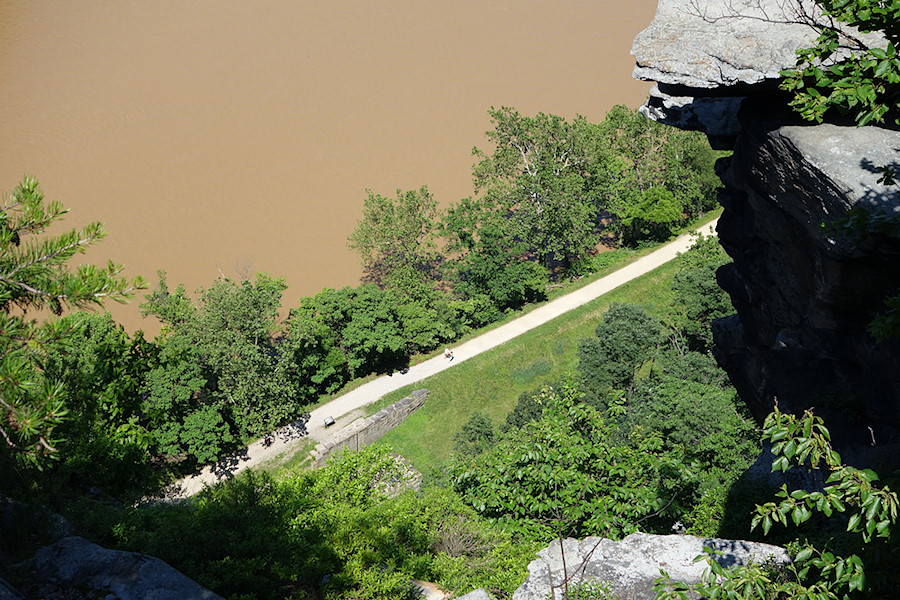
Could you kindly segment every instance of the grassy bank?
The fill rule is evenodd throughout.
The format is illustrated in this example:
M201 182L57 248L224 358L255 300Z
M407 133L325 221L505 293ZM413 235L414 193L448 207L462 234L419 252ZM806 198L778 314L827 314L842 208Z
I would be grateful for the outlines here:
M426 404L379 442L388 445L411 461L424 474L442 466L453 450L453 436L476 410L490 416L496 425L502 423L515 405L521 392L534 390L546 381L554 381L576 369L578 340L593 334L599 319L613 302L624 302L642 305L657 313L661 312L671 301L671 279L676 271L675 263L671 262L593 301L527 333L489 352L484 353L424 381L406 387L384 397L376 406L382 406L397 401L415 389L425 387L431 391Z

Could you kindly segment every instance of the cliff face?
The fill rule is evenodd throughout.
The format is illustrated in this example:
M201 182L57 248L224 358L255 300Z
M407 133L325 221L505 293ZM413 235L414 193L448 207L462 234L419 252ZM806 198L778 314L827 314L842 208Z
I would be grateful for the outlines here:
M719 0L662 0L652 25L637 37L632 50L637 62L635 77L658 82L643 114L676 127L704 130L716 147L734 149L733 156L717 165L725 188L719 195L725 210L717 228L721 242L735 262L718 272L719 284L729 293L738 314L715 323L716 356L757 418L764 418L777 398L782 409L798 411L811 406L825 419L840 444L885 446L900 441L900 341L877 343L867 332L867 326L884 307L884 298L900 292L900 241L885 236L854 239L831 225L853 207L898 213L898 188L877 184L879 166L900 166L900 133L889 129L836 124L804 124L787 107L787 99L777 88L779 70L793 66L795 49L811 43L814 31L802 21L814 18L814 6L762 0L743 4Z

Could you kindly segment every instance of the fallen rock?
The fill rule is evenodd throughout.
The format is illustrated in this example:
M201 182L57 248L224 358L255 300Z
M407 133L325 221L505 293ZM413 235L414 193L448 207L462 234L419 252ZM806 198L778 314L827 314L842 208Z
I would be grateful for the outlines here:
M39 549L33 559L31 580L39 590L39 598L93 598L111 596L119 600L222 600L219 596L201 586L159 559L135 553L105 549L82 538L73 536L65 538L55 544Z
M660 576L660 569L664 569L673 579L690 583L699 582L707 566L704 561L694 562L695 557L702 554L704 545L724 553L716 560L724 566L736 564L745 565L752 561L761 562L771 559L783 564L790 560L785 550L776 546L752 542L706 538L682 535L652 535L638 532L630 535L618 542L597 537L588 537L583 540L567 539L560 543L555 541L538 553L539 558L529 564L529 577L514 593L513 600L545 600L551 597L560 597L567 576L569 585L592 581L608 583L612 597L640 600L654 598L653 581ZM563 553L567 567L563 570Z

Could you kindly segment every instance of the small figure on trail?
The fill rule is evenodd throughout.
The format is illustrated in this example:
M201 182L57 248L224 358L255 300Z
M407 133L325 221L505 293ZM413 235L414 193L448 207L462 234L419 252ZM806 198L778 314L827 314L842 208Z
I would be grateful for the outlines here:
M272 445L273 441L274 441L272 436L270 433L266 433L263 438L263 445L264 447L268 447Z
M445 348L444 353L444 355L446 359L450 359L452 357L452 353L450 349L449 348Z

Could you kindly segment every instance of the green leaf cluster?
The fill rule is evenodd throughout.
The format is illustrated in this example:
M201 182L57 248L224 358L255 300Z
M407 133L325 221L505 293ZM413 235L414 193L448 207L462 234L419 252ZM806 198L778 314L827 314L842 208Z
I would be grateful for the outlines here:
M538 548L494 529L460 501L450 489L431 488L420 492L402 488L408 476L405 466L385 448L371 446L357 453L345 453L316 471L290 471L277 478L250 470L203 492L190 502L103 510L93 505L81 521L88 524L93 537L104 544L153 554L219 594L229 598L334 600L342 598L411 600L418 597L411 584L411 578L434 581L444 589L461 593L483 586L499 598L508 598L527 573L526 566Z
M60 434L68 441L59 454L60 461L51 468L54 476L61 475L64 479L89 484L116 495L143 490L159 483L147 458L153 445L153 435L142 412L142 396L145 378L156 359L156 346L145 341L140 333L132 337L107 314L77 312L62 318L71 335L50 349L44 361L44 374L48 379L64 382L68 417L59 427Z
M146 397L142 409L151 421L158 452L168 456L183 454L199 463L209 462L230 449L236 441L271 429L295 417L310 397L303 394L292 353L278 334L278 310L285 285L283 280L258 273L255 282L221 279L200 293L197 302L190 300L182 285L170 293L164 273L160 273L159 285L142 306L143 311L163 321L163 333L157 341L158 359L146 376Z
M579 361L578 366L586 389L597 394L605 394L609 389L629 387L634 379L636 372L656 351L659 345L663 340L661 323L640 306L615 302L603 316L595 331L597 336L580 340L578 354Z
M715 191L720 185L712 166L722 153L711 150L704 136L696 132L687 132L657 123L623 106L616 106L608 112L600 128L600 137L605 145L604 159L591 167L592 181L599 206L616 217L611 226L623 245L633 247L646 243L665 240L690 219L702 214L716 206Z
M569 382L560 388L544 387L537 398L544 410L538 419L501 434L496 444L481 454L458 456L451 470L453 485L467 504L505 529L535 540L547 541L556 537L596 535L618 538L636 530L639 522L652 518L664 520L678 514L682 496L688 496L692 481L682 461L683 451L677 448L664 449L661 438L640 428L623 431L582 400L582 394Z
M672 288L675 294L672 303L672 318L675 326L687 339L689 348L698 351L706 351L712 348L712 321L734 313L734 309L728 296L718 285L716 275L718 268L732 261L719 243L717 237L700 235L688 251L679 255L679 270L674 277Z
M817 491L789 490L785 484L777 494L778 501L758 505L751 524L767 533L775 524L799 526L818 514L830 519L845 520L847 534L858 534L858 541L844 557L832 548L802 544L796 551L791 564L774 569L758 564L726 568L718 564L714 557L701 556L696 560L707 560L710 568L703 582L697 585L672 582L664 571L656 585L657 599L687 599L692 592L712 599L721 598L803 598L814 600L884 597L896 591L896 540L894 533L900 500L888 485L880 485L878 475L870 469L859 469L842 463L841 457L831 446L829 432L810 409L800 416L781 413L777 407L765 421L763 437L772 444L773 472L799 467L828 472L823 488ZM880 577L867 576L873 572Z
M829 110L836 109L843 114L851 115L861 127L872 122L881 123L892 113L894 122L900 123L900 115L897 110L900 99L900 57L896 51L900 41L900 3L895 1L865 0L817 0L825 19L817 20L813 25L821 32L813 47L797 50L797 67L782 72L783 79L782 88L795 94L791 104L804 118L821 122ZM885 47L871 47L839 23L848 25L863 33L881 32L885 39Z
M0 460L12 458L19 464L41 467L47 458L54 455L63 437L59 428L69 413L64 382L44 376L44 361L49 353L73 333L68 325L51 319L39 324L28 312L44 310L58 316L65 309L99 306L105 299L124 301L144 284L139 278L131 281L119 276L123 268L110 262L105 266L82 265L72 269L68 262L104 236L102 226L98 221L80 229L49 236L47 229L67 212L59 202L46 203L37 181L27 176L7 197L0 208Z

